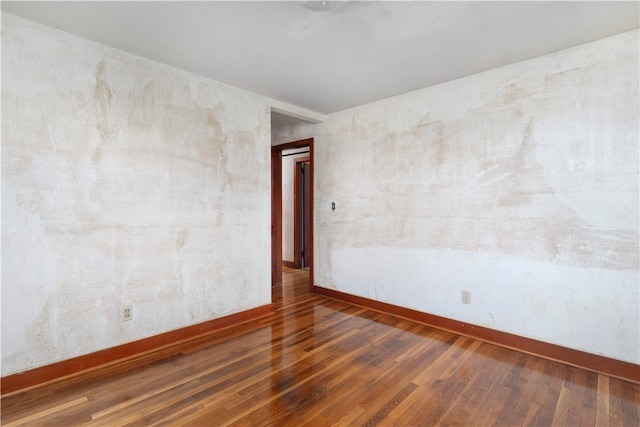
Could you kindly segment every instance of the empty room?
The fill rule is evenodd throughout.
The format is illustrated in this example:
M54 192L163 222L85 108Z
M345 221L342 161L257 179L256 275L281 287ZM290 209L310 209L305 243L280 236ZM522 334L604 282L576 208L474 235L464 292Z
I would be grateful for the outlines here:
M3 1L1 28L1 422L3 426L138 425L225 426L229 425L330 426L539 425L543 426L640 425L640 1L282 1L125 1L111 2Z

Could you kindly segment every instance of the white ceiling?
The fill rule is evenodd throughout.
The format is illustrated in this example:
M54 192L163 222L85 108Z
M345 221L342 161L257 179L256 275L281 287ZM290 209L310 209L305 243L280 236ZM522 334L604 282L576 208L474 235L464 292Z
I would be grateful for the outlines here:
M495 2L327 2L208 2L18 2L2 1L2 10L145 57L181 68L218 81L322 114L327 114L584 43L639 28L639 2L576 2L507 1Z

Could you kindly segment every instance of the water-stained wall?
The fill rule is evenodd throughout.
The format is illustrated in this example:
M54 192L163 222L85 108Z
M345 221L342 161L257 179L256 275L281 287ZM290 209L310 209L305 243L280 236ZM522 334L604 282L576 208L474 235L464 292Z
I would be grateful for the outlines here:
M640 363L638 267L638 31L331 115L321 124L285 130L272 137L275 144L313 136L315 140L315 284L635 363ZM279 103L3 14L2 55L2 376L269 303L270 296L270 239L269 110ZM133 307L133 321L120 322L122 305ZM461 290L471 291L471 305L460 303Z
M2 56L2 376L270 303L270 105L266 99L3 13ZM125 304L133 308L133 320L122 323L120 310Z
M315 283L329 288L626 361L640 363L638 242L639 46L636 31L334 114L315 129ZM461 304L461 291L471 292L471 304Z

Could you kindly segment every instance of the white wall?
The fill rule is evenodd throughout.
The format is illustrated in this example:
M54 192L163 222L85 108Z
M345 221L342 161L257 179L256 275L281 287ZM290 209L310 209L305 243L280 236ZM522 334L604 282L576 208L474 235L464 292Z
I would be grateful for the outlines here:
M331 115L315 131L315 283L328 288L630 362L640 363L638 239L639 35L636 31ZM461 290L471 291L471 305L461 304ZM336 212L330 210L331 202L336 201Z
M270 104L267 99L2 13L2 376L270 303ZM133 306L133 321L123 323L120 319L121 305Z

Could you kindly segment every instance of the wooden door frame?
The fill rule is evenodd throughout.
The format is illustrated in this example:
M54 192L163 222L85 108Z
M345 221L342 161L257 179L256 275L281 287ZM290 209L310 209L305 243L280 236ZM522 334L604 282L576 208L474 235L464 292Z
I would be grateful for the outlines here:
M272 272L271 281L272 287L282 282L282 171L281 152L272 150L271 153L271 182L272 186L271 197L271 216L272 220L271 245L272 260L271 264Z
M310 182L311 223L309 232L312 248L314 244L314 141L313 137L274 146L271 147L271 156L272 196L271 200L272 206L272 240L271 244L272 250L272 285L278 284L282 279L282 172L282 165L281 156L283 150L298 148L309 147ZM311 249L310 264L310 290L313 289L314 281L314 251Z
M310 159L309 155L304 157L294 159L294 175L293 173L294 181L293 185L294 199L294 245L294 268L301 268L303 263L301 255L301 231L303 226L304 220L301 216L302 201L300 200L299 196L304 190L304 182L300 183L299 178L298 169L300 164L307 163L310 165Z

